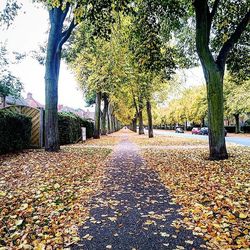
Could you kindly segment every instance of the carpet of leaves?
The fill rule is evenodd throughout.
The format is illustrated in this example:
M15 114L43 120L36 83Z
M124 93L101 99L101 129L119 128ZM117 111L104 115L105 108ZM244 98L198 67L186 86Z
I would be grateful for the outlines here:
M110 149L72 148L74 147L65 147L58 153L50 153L39 150L29 150L22 153L0 156L0 249L62 249L79 240L77 230L79 225L83 224L88 215L88 202L90 198L101 186L101 181L103 177L105 160L111 151Z
M250 193L250 150L242 147L229 147L230 159L222 161L210 161L206 159L208 153L206 149L166 150L164 151L144 150L143 155L149 167L157 171L166 187L170 189L174 201L182 206L181 211L184 219L174 222L177 228L183 226L194 231L194 234L200 235L208 241L208 246L212 249L249 249L250 245L250 215L249 211L250 205L249 201Z
M89 146L93 145L100 146L114 146L116 145L121 141L120 132L117 132L111 135L103 136L102 135L101 139L93 139L87 140L84 144L84 145Z
M154 136L154 138L148 138L148 136L146 135L134 135L131 139L133 142L141 146L151 145L154 146L184 146L191 145L189 146L198 145L208 145L208 142L205 140L200 140L196 138L194 134L194 138L195 139L176 137L178 136Z

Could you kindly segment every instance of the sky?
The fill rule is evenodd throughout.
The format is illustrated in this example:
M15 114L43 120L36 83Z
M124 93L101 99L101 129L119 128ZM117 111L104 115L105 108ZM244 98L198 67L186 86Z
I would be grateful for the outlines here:
M36 100L43 104L45 103L45 95L44 76L45 68L32 58L30 52L39 48L39 44L43 44L47 40L48 22L48 12L40 5L36 5L30 0L22 0L23 6L13 25L7 30L0 30L0 42L6 42L9 51L16 51L22 53L26 52L28 56L19 64L11 66L11 70L14 75L20 78L24 85L24 89L22 96L26 97L27 93L31 92ZM61 64L59 80L59 103L68 106L75 108L84 108L85 104L82 92L77 89L77 84L72 73L71 73L66 64L63 61ZM0 3L4 4L1 0Z
M31 92L36 100L43 104L45 103L44 66L40 65L36 60L31 57L31 51L38 50L40 44L42 44L47 41L48 32L48 15L47 10L40 5L36 5L30 0L21 0L23 6L13 25L7 30L0 30L0 42L7 42L7 48L11 51L16 51L22 53L26 53L28 56L20 63L11 67L11 69L14 75L20 78L24 85L24 90L22 94L26 98L27 93ZM59 83L59 103L74 108L84 108L85 104L82 92L79 89L73 75L67 67L67 65L62 61L60 70ZM178 72L185 76L181 78L185 81L184 87L186 87L203 83L204 80L201 68L197 68L189 70ZM4 1L0 0L0 10L3 5Z

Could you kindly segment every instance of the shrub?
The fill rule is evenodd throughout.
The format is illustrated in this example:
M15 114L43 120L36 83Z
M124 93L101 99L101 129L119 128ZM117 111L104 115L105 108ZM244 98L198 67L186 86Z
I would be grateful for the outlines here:
M21 150L28 147L30 145L31 133L32 124L31 119L30 117L17 113L6 110L0 110L0 154L11 152L18 150Z
M59 113L58 114L58 121L59 133L60 143L61 145L66 144L76 143L80 138L81 140L81 127L86 127L86 137L90 139L93 135L94 127L93 123L82 118L72 113L68 112L61 112Z

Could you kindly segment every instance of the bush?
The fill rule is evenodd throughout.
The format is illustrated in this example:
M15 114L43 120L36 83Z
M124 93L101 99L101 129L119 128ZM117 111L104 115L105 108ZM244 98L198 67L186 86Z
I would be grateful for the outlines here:
M82 118L72 113L68 112L61 112L59 113L58 114L58 119L59 135L60 143L61 145L65 144L69 144L78 142L81 138L81 127L86 127L86 137L89 138L93 137L94 125L93 123Z
M0 154L21 150L28 147L30 145L31 133L32 124L31 119L30 117L17 113L6 110L0 110Z

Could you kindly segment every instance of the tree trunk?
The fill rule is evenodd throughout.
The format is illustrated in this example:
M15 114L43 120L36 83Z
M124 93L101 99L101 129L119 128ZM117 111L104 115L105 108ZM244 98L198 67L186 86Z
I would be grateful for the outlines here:
M142 110L139 110L139 135L146 134L144 132L143 119Z
M240 127L239 114L234 114L235 122L236 126L235 124L235 131L236 133L240 133Z
M211 23L210 15L206 0L194 0L194 4L196 16L196 44L197 50L202 66L204 74L206 81L207 90L208 108L208 117L209 139L209 143L210 159L215 160L219 160L228 158L225 141L224 128L224 118L223 95L223 89L224 65L222 64L218 65L215 61L211 52L209 48Z
M0 96L2 104L2 108L5 108L6 106L6 96Z
M104 102L104 106L102 116L102 126L101 133L102 135L106 135L107 134L107 130L106 126L107 124L106 119L107 121L108 104L109 104L108 102L108 98L106 94L104 92L103 98Z
M137 131L137 117L135 116L132 120L132 131L136 133Z
M96 93L95 112L95 121L94 132L94 136L93 134L94 139L100 139L100 122L101 106L101 92L100 92Z
M108 104L107 117L107 133L110 134L111 132L110 116L110 104Z
M223 95L223 76L219 71L210 70L208 79L207 84L207 89L208 109L209 139L210 159L216 160L227 159L228 157L225 141L224 122L224 118Z
M149 100L147 100L146 104L147 108L148 124L148 134L149 138L153 138L154 137L153 134L153 126L152 115L151 108L151 104Z
M139 108L138 112L139 120L139 135L144 134L146 133L144 133L143 118L143 112L142 114L143 110L143 102L142 97L139 97L139 106L138 104Z
M49 11L50 17L50 21L51 25L49 33L47 52L45 67L45 129L45 151L58 151L60 148L58 126L58 113L57 109L58 103L58 85L59 73L61 57L61 49L59 46L58 48L61 37L63 26L63 22L59 16L63 16L63 12L60 8L56 8Z

